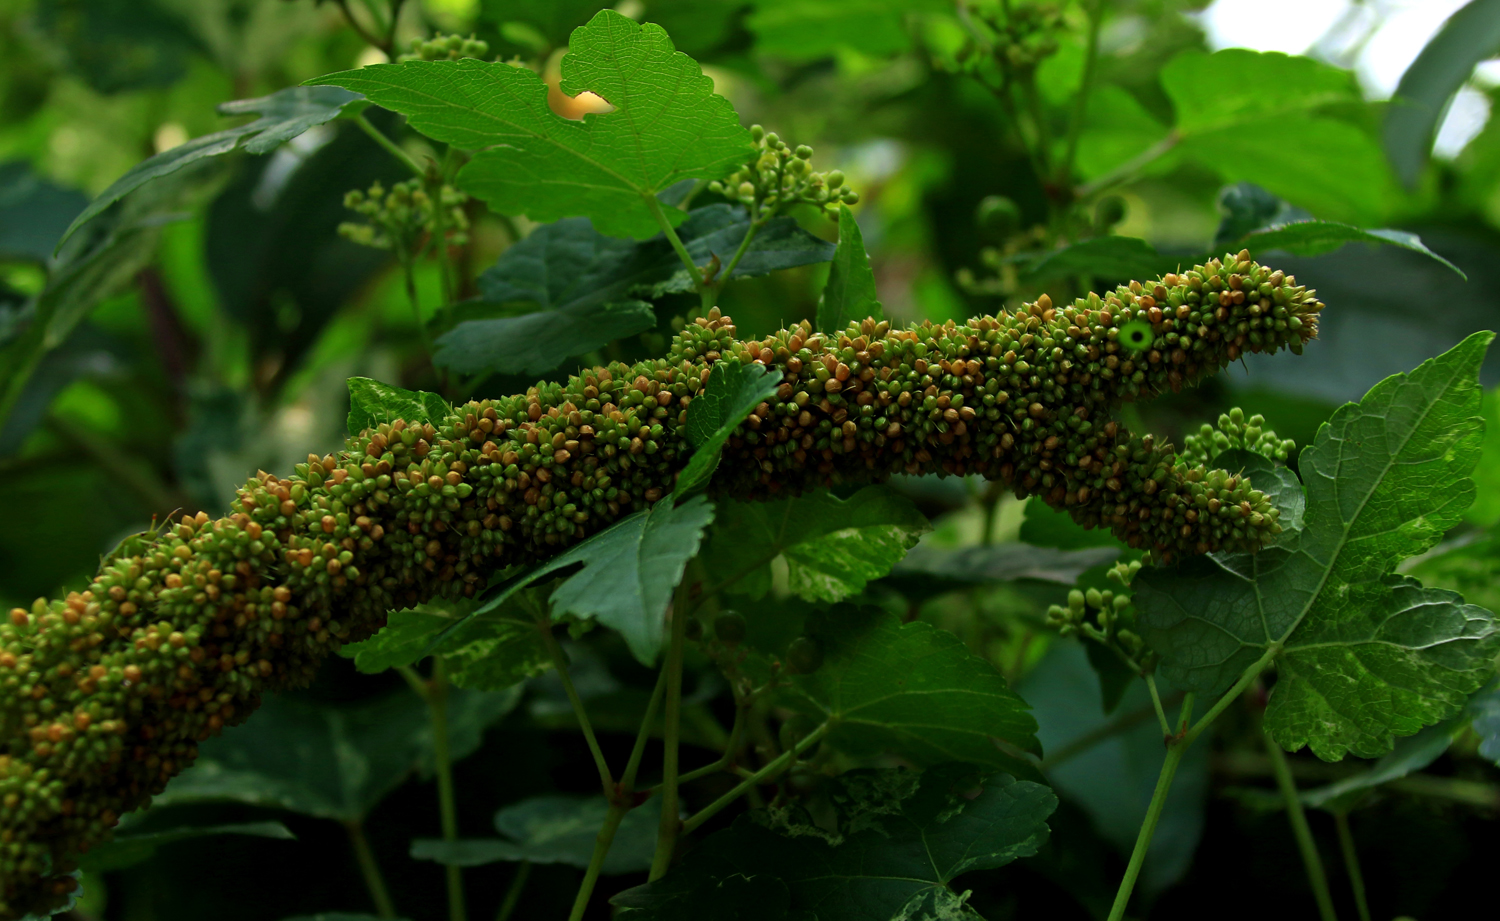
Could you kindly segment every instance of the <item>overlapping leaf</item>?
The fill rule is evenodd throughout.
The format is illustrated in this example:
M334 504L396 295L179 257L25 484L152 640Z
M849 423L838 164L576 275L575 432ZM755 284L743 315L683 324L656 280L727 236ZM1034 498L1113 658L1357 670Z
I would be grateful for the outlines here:
M728 829L708 837L662 880L618 894L612 901L643 921L722 921L745 918L785 921L815 917L821 921L893 921L900 919L978 921L979 916L950 884L966 872L1000 867L1036 853L1049 836L1046 820L1057 806L1056 797L1045 786L999 774L981 778L965 765L945 765L917 774L895 771L854 771L839 777L831 797L839 818L839 830L832 834L801 813L744 816Z
M615 108L575 123L554 114L547 105L547 85L529 69L471 59L377 65L317 78L314 83L346 87L408 117L411 126L434 139L478 152L459 174L458 184L504 214L525 214L538 223L585 215L602 234L643 239L661 230L651 212L654 195L683 179L721 179L751 156L751 141L728 100L713 93L713 83L690 57L675 51L665 30L653 24L639 24L609 9L574 31L561 67L563 93L595 92ZM686 215L667 208L669 220L679 224Z
M760 403L773 396L782 377L780 370L769 370L761 364L744 364L734 360L715 362L704 391L692 401L687 412L686 435L695 451L679 475L674 495L687 496L706 485L718 465L723 446L734 431Z
M485 691L502 691L546 669L551 661L536 625L498 616L473 619L442 645L449 679L459 687ZM434 639L463 618L465 612L447 604L430 604L391 613L385 626L369 639L343 647L339 653L354 660L361 672L378 673L391 668L415 664L427 655Z
M750 503L722 503L717 522L703 553L710 570L736 579L730 590L758 599L771 588L771 562L781 556L787 564L790 591L808 600L835 602L861 591L869 581L885 576L931 526L910 500L885 486L870 486L843 500L821 490L785 500Z
M355 377L347 380L350 402L350 408L347 419L347 430L351 436L384 423L404 420L409 424L432 423L440 421L452 411L451 406L437 394L423 391L412 391L379 382L369 378Z
M565 864L583 869L589 865L599 831L609 807L601 796L542 795L508 806L496 813L494 823L501 838L467 839L451 842L433 839L418 839L412 845L412 856L453 866L479 866L499 862L528 861L535 864ZM608 875L640 872L650 868L660 819L660 797L645 806L631 810L622 820L599 872Z
M841 204L839 208L839 241L825 288L817 310L817 326L820 331L833 333L842 332L852 321L871 317L878 318L882 316L873 273L858 224L848 206Z
M797 676L786 704L830 724L828 743L857 757L896 752L913 763L924 765L956 760L1030 774L1028 763L995 743L999 738L1014 749L1040 754L1035 722L1027 707L992 664L970 653L958 636L919 621L906 624L877 609L837 605L808 619L805 632L821 645L826 661L814 674Z
M1492 659L1500 645L1493 615L1454 594L1390 574L1398 562L1431 548L1461 516L1475 494L1469 475L1478 456L1481 431L1477 370L1492 334L1481 332L1408 374L1392 376L1374 387L1360 403L1343 406L1299 459L1308 490L1305 526L1292 540L1254 555L1223 555L1196 559L1179 568L1142 571L1135 581L1135 599L1146 638L1163 656L1163 668L1177 680L1204 693L1221 693L1248 667L1270 653L1278 674L1266 714L1266 728L1289 751L1307 746L1327 761L1348 753L1372 758L1389 751L1395 739L1452 716L1493 672Z

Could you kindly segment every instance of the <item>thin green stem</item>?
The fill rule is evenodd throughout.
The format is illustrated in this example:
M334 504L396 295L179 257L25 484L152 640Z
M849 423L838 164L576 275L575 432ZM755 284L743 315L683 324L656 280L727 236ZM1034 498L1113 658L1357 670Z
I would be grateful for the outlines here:
M1346 811L1339 811L1334 814L1339 841L1346 870L1353 893L1360 921L1372 921L1364 881L1356 847L1352 836Z
M424 701L428 701L429 697L428 684L412 666L399 666L395 669L407 683L412 690Z
M425 172L419 164L393 141L381 132L361 113L354 116L354 123L378 144L418 177L425 178Z
M658 199L652 195L643 195L642 197L650 211L692 278L696 289L701 293L707 288L702 272L695 263L664 211Z
M528 880L532 865L529 860L524 860L519 863L496 915L496 921L507 921L513 914Z
M1305 869L1322 921L1337 921L1325 871L1284 752L1268 733L1264 733L1266 748L1271 760L1275 778L1283 799Z
M1158 709L1148 705L1121 715L1049 753L1038 767L1044 772L1053 769L1073 757L1114 736L1129 730L1150 719ZM1166 700L1173 701L1173 696L1169 696Z
M1150 844L1155 829L1160 819L1174 775L1188 746L1187 740L1180 740L1169 746L1145 819L1139 831L1137 839L1107 921L1119 921L1123 918Z
M624 773L619 784L623 795L633 792L637 775L655 716L664 695L668 679L667 670L664 663L642 719L641 724Z
M361 821L355 820L344 823L365 883L380 918L391 919L396 917L396 912L376 857L367 839Z
M386 52L388 56L390 51L386 42L365 28L363 24L359 22L350 9L346 0L334 0L342 11L347 22L365 42Z
M1074 193L1076 198L1084 199L1106 189L1134 178L1141 169L1170 152L1183 140L1183 135L1174 129L1164 139L1118 167L1076 188Z
M552 632L551 623L539 617L538 628L585 738L596 765L605 797L613 802L616 786L582 701L570 677L566 657Z
M1199 736L1228 706L1232 704L1249 685L1259 677L1281 651L1282 645L1278 642L1270 645L1260 659L1247 668L1240 678L1184 736L1184 741L1189 744Z
M728 769L733 763L739 748L746 720L745 715L749 704L737 705L735 719L721 757L712 763L681 775L678 779L679 785ZM659 785L650 792L655 793L660 789Z
M433 342L425 320L415 282L414 268L409 254L404 254L400 260L404 279L404 287L413 312L414 318L424 350L430 361L434 353Z
M1085 64L1080 87L1074 98L1074 107L1068 133L1064 157L1057 179L1060 185L1065 186L1071 182L1081 135L1086 118L1087 104L1092 91L1098 67L1099 49L1103 18L1103 0L1085 4L1088 21L1088 30L1086 42Z
M733 272L748 251L752 242L765 222L759 219L752 219L744 237L729 262L724 265L718 274L713 285L716 291L721 291L725 283L729 281Z
M686 626L690 618L688 598L684 583L678 590L673 602L670 637L664 669L666 674L663 739L663 772L661 816L655 852L648 880L653 881L665 875L671 861L681 823L679 817L679 741L681 710L682 672Z
M597 836L593 853L578 891L568 921L582 921L603 864L621 822L628 811L628 806L612 802Z
M788 767L803 753L819 742L829 730L830 724L825 722L791 748L752 774L741 783L698 812L682 823L682 832L686 834L694 830L747 792Z
M1158 689L1154 680L1154 676L1149 673L1143 676L1150 693L1151 700L1163 732L1163 736L1171 736L1173 732L1165 711Z
M428 697L434 741L434 765L438 786L441 824L444 841L456 841L458 836L456 802L453 781L449 737L447 705L449 688L443 656L434 656L432 677L428 685ZM450 921L465 921L466 917L461 867L446 866Z

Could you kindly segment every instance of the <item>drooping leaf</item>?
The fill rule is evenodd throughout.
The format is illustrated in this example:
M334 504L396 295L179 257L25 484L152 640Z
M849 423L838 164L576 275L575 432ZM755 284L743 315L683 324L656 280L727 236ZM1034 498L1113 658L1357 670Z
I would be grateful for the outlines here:
M54 184L35 175L26 163L18 161L0 164L0 259L25 259L42 262L50 258L61 235L71 221L87 204L87 199L80 193Z
M350 406L347 422L348 434L354 435L383 423L405 420L409 424L441 421L452 409L438 394L422 391L411 391L362 377L348 378Z
M1035 773L1027 761L995 744L998 738L1016 750L1040 754L1035 722L1026 705L992 664L970 653L958 636L920 621L903 624L894 616L877 609L842 604L808 618L804 631L821 646L825 661L815 673L794 677L793 690L784 695L785 704L831 724L827 739L834 747L860 758L895 752L918 766L956 760L998 768L1024 775Z
M760 403L774 395L782 377L781 370L769 370L763 365L742 363L736 360L722 360L714 363L706 387L691 403L687 411L686 436L695 449L679 476L673 495L686 497L706 485L717 467L723 447L732 433Z
M1463 728L1459 720L1451 720L1425 729L1415 735L1398 739L1390 752L1379 759L1366 771L1327 785L1304 791L1299 795L1305 805L1337 812L1346 810L1353 805L1366 793L1381 785L1424 769L1444 754L1451 744L1455 733Z
M173 780L166 791L152 801L157 806L203 802L226 801L283 809L302 814L345 821L360 821L375 805L431 757L431 729L427 703L404 688L369 703L349 706L319 705L279 695L268 697L245 725L203 744L197 762ZM450 713L461 718L452 720L450 743L455 761L475 751L481 734L468 716L481 710L491 722L520 702L519 692L503 692L476 706L463 698L485 693L460 690L450 692Z
M241 149L257 154L267 153L311 128L337 118L346 106L360 99L359 95L334 87L289 87L265 97L223 103L217 108L221 114L234 116L257 115L258 119L243 125L202 136L148 158L113 183L73 220L58 243L59 247L81 226L122 198L146 184L201 160Z
M712 572L739 577L729 590L755 598L763 597L771 588L771 562L781 556L787 563L790 591L808 600L834 602L858 593L870 581L885 576L931 526L910 500L887 487L870 485L843 500L821 490L785 500L750 503L722 503L716 523L704 552L705 561Z
M1248 667L1269 652L1278 671L1264 720L1273 738L1290 751L1307 745L1322 759L1335 761L1348 752L1374 758L1390 750L1393 740L1450 717L1493 672L1491 660L1500 644L1493 615L1455 595L1390 573L1400 561L1430 549L1461 516L1475 493L1469 474L1478 456L1481 432L1477 370L1492 334L1480 333L1411 372L1381 381L1360 403L1343 406L1298 459L1308 488L1305 526L1294 539L1252 555L1219 555L1195 559L1176 569L1147 569L1136 576L1134 600L1147 641L1162 654L1164 671L1175 680L1206 694L1222 693Z
M886 55L911 48L912 40L907 21L909 14L949 12L951 5L941 0L756 0L754 9L746 23L755 36L758 51L799 62L822 57L845 47L870 55Z
M1048 782L1062 798L1083 808L1098 833L1124 858L1130 854L1152 798L1163 758L1162 733L1146 686L1134 673L1112 718L1100 708L1103 689L1095 680L1100 671L1090 663L1096 649L1115 662L1120 660L1098 643L1056 643L1017 688L1032 707L1039 724L1039 738L1052 758L1071 750L1062 760L1042 765ZM1159 891L1180 879L1188 871L1204 828L1209 781L1209 753L1206 746L1192 746L1183 757L1169 792L1142 871L1142 883L1148 891ZM1114 725L1120 729L1088 746L1073 750L1070 745Z
M464 373L492 371L512 375L539 375L554 369L568 357L588 353L615 339L632 336L656 326L656 318L651 304L636 299L608 303L572 304L556 310L539 311L511 317L501 317L464 321L435 340L434 364Z
M1056 807L1056 797L1045 786L996 773L984 778L966 765L943 765L918 774L899 771L853 771L839 777L832 798L839 817L839 830L830 833L799 812L742 816L730 828L708 837L661 880L619 894L611 901L644 921L720 921L733 918L816 919L823 921L894 921L908 919L976 921L980 916L966 905L966 896L949 888L954 879L970 871L996 868L1036 853L1050 834L1045 821Z
M548 567L556 570L582 563L583 568L562 583L549 597L555 619L569 613L594 620L621 633L634 656L644 664L651 665L662 647L666 606L689 561L697 552L705 531L714 518L714 508L705 497L695 496L675 505L659 503L645 512L628 517L601 534L555 557Z
M81 861L83 868L89 873L99 873L123 869L139 863L151 857L159 847L184 840L225 835L240 835L282 840L295 840L296 836L279 821L258 822L205 826L189 825L162 831L135 833L125 830L119 831L111 842L91 848Z
M1266 227L1246 235L1232 245L1250 249L1255 252L1278 250L1298 255L1311 256L1334 251L1349 243L1396 246L1426 255L1467 279L1466 275L1459 267L1427 247L1417 235L1404 231L1389 229L1366 230L1346 224L1328 221L1306 220Z
M1218 203L1223 215L1213 241L1213 249L1229 249L1239 240L1253 232L1273 226L1314 219L1312 214L1287 202L1251 181L1224 186L1220 191Z
M1476 65L1494 56L1500 45L1500 4L1492 0L1472 0L1453 14L1404 72L1386 114L1383 132L1385 150L1401 180L1410 188L1414 186L1430 155L1439 122L1453 96L1470 78Z
M537 795L504 808L493 819L501 838L465 839L453 842L431 839L414 840L410 855L416 859L431 860L450 866L470 867L500 862L529 861L536 864L561 864L584 868L589 865L599 831L609 807L601 796ZM645 871L651 866L660 819L660 797L624 815L600 872L608 876Z
M839 208L839 240L825 288L817 309L817 328L824 333L841 333L852 322L868 317L879 319L882 315L873 273L858 224L848 206L841 204Z
M406 115L412 127L434 139L478 152L459 174L458 184L502 213L525 214L538 223L585 215L602 234L645 239L661 230L651 212L652 196L683 179L721 179L751 156L751 140L726 99L713 93L713 83L687 55L675 52L665 30L653 24L640 24L607 9L574 31L562 64L562 91L569 95L591 90L615 108L575 123L556 115L547 107L547 85L530 69L472 59L376 65L317 78L314 83L340 86L365 94L372 102ZM679 224L687 215L667 208L668 219Z

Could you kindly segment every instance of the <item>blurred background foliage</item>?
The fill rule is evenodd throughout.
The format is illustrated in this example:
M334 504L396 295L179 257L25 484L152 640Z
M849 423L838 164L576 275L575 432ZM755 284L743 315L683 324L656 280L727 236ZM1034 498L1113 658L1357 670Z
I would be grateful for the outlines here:
M976 12L946 0L625 0L621 12L663 24L749 122L817 148L820 169L840 168L863 197L857 213L887 316L899 321L965 319L1050 292L1055 299L1207 253L1269 223L1309 217L1412 232L1468 278L1413 250L1355 244L1317 255L1255 254L1311 282L1331 309L1305 357L1252 358L1198 389L1139 408L1146 427L1177 439L1234 404L1265 415L1270 428L1305 445L1336 406L1482 328L1500 328L1500 119L1490 119L1500 76L1500 4L1454 0L997 0ZM0 380L28 373L0 419L0 604L20 604L82 584L114 542L173 510L219 512L253 469L279 470L341 444L350 375L440 390L392 258L338 236L347 190L402 178L401 167L349 121L329 121L265 156L234 153L171 175L112 209L54 254L56 240L85 204L140 160L233 124L214 108L386 57L371 41L383 3L301 0L0 0L0 349ZM140 847L126 866L96 865L76 916L136 920L279 918L328 910L369 910L359 855L383 863L395 903L412 919L441 917L439 866L407 857L410 840L438 832L419 744L421 705L393 675L361 676L338 660L310 692L264 713L213 751L224 778L194 776L132 830L283 820L301 843L244 832L206 846ZM899 570L867 595L954 630L1007 671L1036 709L1049 752L1125 716L1140 725L1049 773L1064 801L1041 859L965 879L986 918L1102 916L1155 778L1161 746L1143 701L1129 695L1112 717L1100 708L1098 681L1076 645L1049 642L1042 616L1076 575L1035 565L954 589ZM1201 746L1184 769L1147 868L1155 918L1312 912L1284 818L1244 790L1268 785L1269 763L1254 751ZM1393 912L1438 919L1488 901L1488 871L1500 857L1500 777L1463 732L1417 783L1372 794L1354 816L1372 900ZM462 830L487 835L494 810L540 794L589 790L591 766L552 677L509 692L482 692L460 706ZM554 86L553 108L575 117L594 103L554 91L569 32L605 4L581 0L415 0L397 5L396 47L438 31L477 35L500 57L532 61ZM932 480L901 485L936 522L928 547L959 547L994 539L1076 550L1086 540L978 483ZM1414 571L1493 607L1499 591L1500 402L1489 397L1490 439L1471 525ZM591 634L576 650L580 679L612 756L622 757L652 679L614 638ZM813 265L735 283L720 302L747 335L813 317L828 267ZM461 295L531 224L471 206ZM564 858L535 865L515 917L561 917L579 871ZM574 363L658 354L694 295L658 299L659 327ZM722 743L723 690L702 660L688 734L706 749ZM468 873L475 912L498 905L518 865L502 863ZM759 612L751 627L771 646L799 633L800 601ZM1308 783L1336 780L1359 768L1293 759ZM1255 57L1209 53L1238 46L1305 56L1264 70ZM420 264L415 277L424 304L442 301L436 264ZM318 771L264 754L278 746L317 752ZM524 377L474 381L480 396L524 389ZM1332 818L1313 816L1326 855L1337 853ZM836 228L809 212L802 226L831 241Z

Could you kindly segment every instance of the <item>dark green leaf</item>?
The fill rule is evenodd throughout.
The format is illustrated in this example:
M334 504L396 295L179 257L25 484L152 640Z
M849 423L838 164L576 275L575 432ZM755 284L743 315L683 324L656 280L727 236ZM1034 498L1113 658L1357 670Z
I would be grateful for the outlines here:
M87 204L87 199L78 192L58 186L36 176L24 162L0 163L0 259L24 259L42 262L49 260L61 235L71 221Z
M771 589L771 564L779 555L786 559L790 591L808 600L834 602L861 592L869 581L885 576L931 526L910 500L886 486L870 486L843 500L821 490L777 502L723 503L703 557L711 572L737 580L728 589L758 599Z
M840 820L838 832L830 832L798 813L744 816L728 829L708 837L662 880L621 893L611 901L645 921L720 921L732 918L816 918L820 921L976 920L980 917L950 885L956 877L972 871L996 868L1035 854L1048 837L1046 820L1056 807L1056 797L1044 786L997 773L982 779L965 765L944 765L919 774L896 771L854 771L839 777L833 798ZM748 897L757 910L753 915L742 913Z
M590 90L610 102L615 111L588 115L581 123L560 118L548 108L546 83L530 69L472 59L375 65L314 80L364 93L373 102L408 116L411 126L431 138L478 152L459 174L458 184L504 214L524 213L539 223L582 214L604 234L645 239L661 230L648 206L651 197L684 178L718 179L740 166L751 155L751 140L726 99L713 93L713 83L691 58L675 51L662 27L636 23L612 10L604 10L574 32L562 64L562 92L571 95ZM668 208L668 219L679 224L687 215Z
M826 333L838 333L844 331L850 323L868 317L879 319L882 315L873 273L858 224L848 206L841 204L839 208L839 240L825 288L817 310L817 328Z
M746 24L755 33L758 51L792 60L807 60L827 56L845 47L870 55L885 55L907 50L912 41L907 22L908 14L951 12L951 5L943 0L758 0Z
M1493 683L1472 698L1469 705L1469 711L1472 721L1472 728L1480 740L1479 753L1500 766L1500 684Z
M1088 641L1055 643L1017 688L1032 706L1040 727L1038 734L1050 757L1067 756L1042 766L1048 782L1063 799L1084 809L1098 833L1124 858L1130 854L1154 791L1163 757L1162 733L1145 683L1131 673L1113 718L1099 707L1105 691L1091 662L1097 652L1119 664L1119 659L1098 643ZM1184 756L1166 800L1157 832L1152 840L1142 872L1144 888L1155 893L1177 881L1188 870L1203 830L1209 782L1209 752L1205 746L1192 746ZM1083 748L1071 748L1074 743L1087 742L1093 733L1119 729Z
M70 65L96 92L107 94L138 89L167 87L184 75L190 56L205 49L182 15L157 3L144 3L137 0L51 0L36 7L36 26L64 51Z
M435 340L434 364L464 373L492 371L510 375L539 375L552 370L569 357L590 352L615 339L632 336L656 326L656 319L651 304L636 299L609 303L575 304L556 310L546 310L516 316L464 321Z
M1108 530L1098 528L1087 529L1073 521L1067 513L1048 506L1041 498L1037 497L1027 501L1019 536L1022 541L1035 546L1072 550L1107 547L1119 549L1121 545Z
M1289 751L1308 745L1321 759L1337 760L1347 752L1370 758L1389 752L1394 739L1450 717L1493 672L1492 658L1500 644L1492 615L1454 595L1390 573L1397 564L1432 547L1460 517L1475 493L1469 475L1478 456L1482 429L1476 373L1492 334L1482 332L1412 372L1383 380L1360 403L1343 406L1298 460L1308 486L1305 526L1293 539L1253 555L1221 555L1195 559L1175 570L1146 569L1135 579L1135 599L1146 640L1161 653L1166 674L1207 695L1220 693L1266 653L1273 655L1278 674L1266 711L1266 730Z
M1491 527L1500 523L1500 388L1494 388L1485 393L1482 403L1482 414L1485 420L1485 434L1480 461L1476 467L1474 478L1477 490L1476 500L1466 516L1469 521L1484 527ZM1493 609L1500 608L1500 604L1494 605L1485 604Z
M1465 273L1448 260L1429 249L1416 234L1392 229L1364 230L1351 225L1327 221L1307 220L1270 226L1246 235L1230 245L1251 249L1254 253L1277 249L1297 255L1309 256L1332 252L1352 242L1376 245L1391 245L1423 254L1435 260L1467 280Z
M1073 550L1065 550L1021 543L957 548L943 548L920 545L913 548L892 570L893 577L927 576L959 583L976 584L1027 579L1072 585L1084 571L1114 561L1119 555L1118 547L1101 547Z
M585 869L590 863L596 839L609 807L602 796L547 795L534 797L501 809L493 818L501 839L468 839L450 843L442 840L420 839L412 843L412 858L431 860L447 865L466 867L525 860L538 864L563 864ZM651 865L660 818L660 797L625 814L600 871L607 876L646 871Z
M895 752L919 766L957 760L1023 773L1035 773L1024 759L996 744L998 738L1013 748L1040 754L1035 722L1023 700L1007 687L1004 677L987 661L971 654L956 635L919 621L903 624L895 616L873 608L839 605L809 617L804 631L822 645L824 664L814 673L793 678L794 690L783 696L788 705L830 723L828 743L858 758Z
M332 87L290 87L265 97L222 103L217 110L224 115L259 115L257 119L247 124L202 136L148 158L112 184L71 222L58 246L85 223L141 186L206 158L222 155L238 148L257 154L266 153L317 125L323 124L339 116L345 106L361 98L356 94Z
M781 370L769 370L759 363L747 364L732 359L715 362L704 390L692 400L687 411L686 436L695 449L678 478L674 494L679 497L690 495L707 484L718 464L723 447L730 436L760 403L774 395L782 377Z
M1391 751L1373 764L1368 770L1337 782L1302 792L1300 796L1305 805L1337 812L1347 810L1368 792L1378 786L1424 769L1444 754L1452 742L1455 733L1463 728L1461 721L1451 720L1425 729L1415 735L1397 740Z
M1383 132L1385 149L1400 178L1409 188L1414 186L1429 157L1440 119L1446 111L1450 100L1472 75L1476 65L1494 56L1500 49L1500 3L1495 0L1473 0L1452 15L1403 74L1387 112Z
M349 435L355 435L381 424L403 419L409 424L432 423L439 422L453 410L438 394L422 391L410 391L363 377L348 378L350 409L347 420Z
M805 231L791 217L776 217L758 231L728 279L756 277L785 269L827 261L834 257L835 246ZM714 256L726 264L737 250L750 226L748 212L741 207L717 204L695 209L678 229L679 236L696 265L707 265ZM639 296L655 298L668 293L683 293L695 290L694 281L681 261L663 240L654 239L645 245L655 244L661 269L672 272L669 278L647 285L641 283L631 290Z
M1163 255L1145 240L1123 236L1104 236L1082 240L1051 252L1022 254L1015 259L1026 276L1038 278L1053 278L1082 275L1109 281L1156 277L1190 263L1182 257Z
M279 821L204 826L185 826L163 831L131 834L128 830L119 832L112 841L95 847L82 857L82 866L88 873L100 873L123 869L139 863L151 857L158 847L184 840L225 835L242 835L284 840L295 840L295 835Z
M482 691L503 691L543 671L551 662L537 625L493 614L483 617L468 617L475 604L456 605L444 601L390 613L386 626L367 640L343 646L339 654L353 659L360 672L378 673L391 668L414 665L432 652L436 639L451 627L463 626L444 638L437 650L445 657L448 677L456 686Z
M498 25L508 22L520 22L531 26L554 47L566 46L573 30L586 22L601 9L609 8L611 4L597 0L481 0L481 17L486 21Z
M1290 204L1254 183L1243 182L1221 188L1218 205L1224 213L1213 242L1213 250L1229 249L1239 240L1253 232L1273 226L1313 219L1311 214Z
M609 529L555 557L548 569L560 569L582 563L584 568L564 581L549 597L554 619L569 613L595 620L620 632L635 657L645 665L653 663L662 645L667 603L714 516L714 508L703 496L696 496L674 506L662 501L643 513L630 516Z

